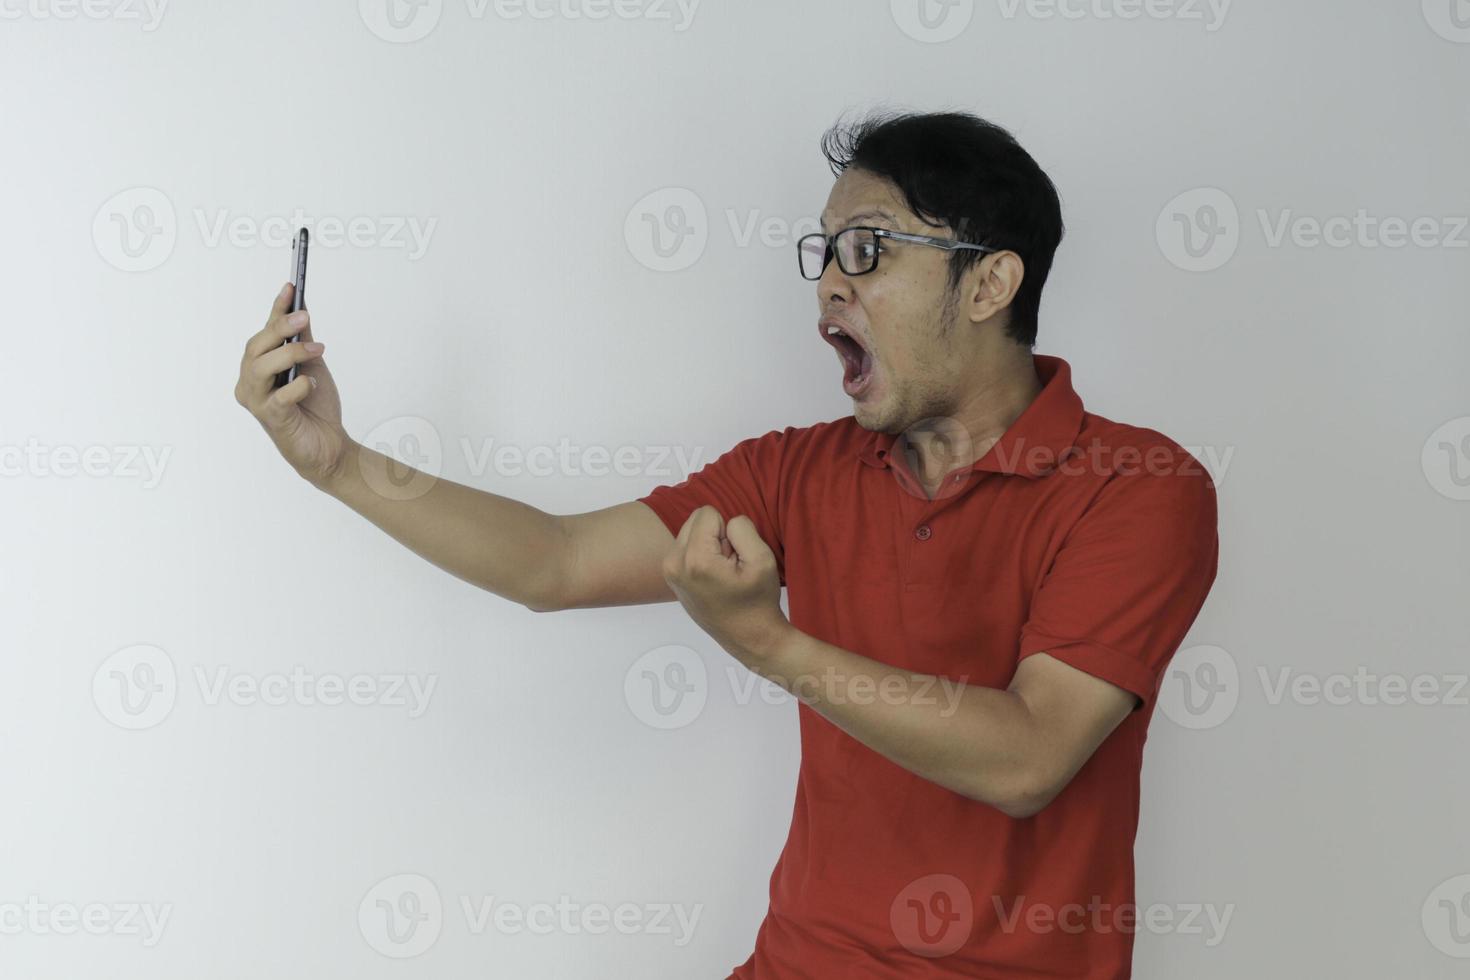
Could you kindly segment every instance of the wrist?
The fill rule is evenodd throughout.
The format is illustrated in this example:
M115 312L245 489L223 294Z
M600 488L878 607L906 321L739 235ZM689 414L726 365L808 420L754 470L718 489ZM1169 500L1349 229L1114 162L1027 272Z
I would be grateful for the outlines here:
M335 498L343 499L351 483L361 479L359 456L362 446L344 435L344 447L336 461L323 472L307 477L308 481L319 490Z
M796 659L798 644L805 635L787 620L784 616L780 616L759 634L747 647L748 656L745 661L751 669L765 676L776 675L789 675L792 662Z

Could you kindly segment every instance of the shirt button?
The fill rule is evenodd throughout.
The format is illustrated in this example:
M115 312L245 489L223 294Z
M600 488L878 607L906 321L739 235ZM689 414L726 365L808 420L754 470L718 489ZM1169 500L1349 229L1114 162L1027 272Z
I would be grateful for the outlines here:
M915 535L917 539L922 541L930 539L932 532L931 528L926 524L919 526L915 531Z

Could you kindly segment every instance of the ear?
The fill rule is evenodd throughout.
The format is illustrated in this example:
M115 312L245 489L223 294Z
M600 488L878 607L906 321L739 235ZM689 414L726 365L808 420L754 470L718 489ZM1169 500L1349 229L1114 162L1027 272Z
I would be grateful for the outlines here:
M1003 250L986 256L965 275L962 285L966 318L973 323L982 323L990 320L1008 308L1019 289L1024 278L1025 269L1023 260L1015 251Z

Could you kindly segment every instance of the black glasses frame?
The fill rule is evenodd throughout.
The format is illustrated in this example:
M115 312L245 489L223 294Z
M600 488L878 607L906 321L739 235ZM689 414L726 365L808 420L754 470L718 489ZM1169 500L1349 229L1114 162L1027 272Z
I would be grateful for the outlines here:
M877 268L880 251L875 248L871 262L867 268L855 270L848 268L841 258L841 250L834 247L840 237L859 232L870 232L874 237L935 247L950 251L958 249L971 249L990 254L999 250L993 247L955 240L898 232L887 229L867 226L853 226L830 236L818 232L803 236L797 241L799 269L803 278L809 281L818 281L835 256L840 269L845 275L852 276L868 274ZM814 239L821 240L824 246L824 256L821 271L815 276L807 276L802 259L805 243Z

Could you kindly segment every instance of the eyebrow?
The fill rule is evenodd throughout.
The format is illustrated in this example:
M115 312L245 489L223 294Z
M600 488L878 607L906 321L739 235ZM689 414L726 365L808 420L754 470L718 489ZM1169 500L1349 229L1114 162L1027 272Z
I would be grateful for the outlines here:
M879 218L885 221L889 224L897 226L898 222L892 215L880 209L866 209L849 217L847 227L851 227L853 223L863 219ZM827 227L825 219L821 219L820 223L824 233Z

